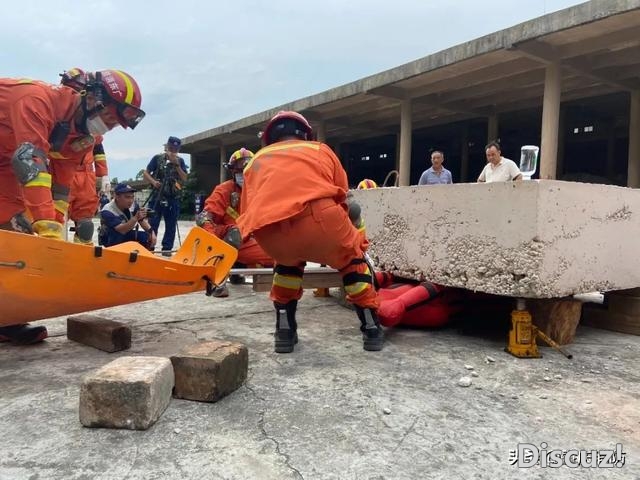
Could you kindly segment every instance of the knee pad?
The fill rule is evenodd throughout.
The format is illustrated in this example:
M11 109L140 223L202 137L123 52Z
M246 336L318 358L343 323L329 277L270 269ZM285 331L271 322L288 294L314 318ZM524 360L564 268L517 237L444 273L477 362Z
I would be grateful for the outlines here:
M76 234L79 240L83 243L91 242L93 238L94 229L94 225L92 219L81 219L76 222Z
M47 159L45 153L35 147L31 142L24 142L18 146L12 157L12 168L19 182L24 185L35 179L41 172L47 172Z
M16 231L21 233L32 234L34 233L32 228L31 223L24 214L24 212L20 212L13 216L8 222L4 224L0 224L0 230Z

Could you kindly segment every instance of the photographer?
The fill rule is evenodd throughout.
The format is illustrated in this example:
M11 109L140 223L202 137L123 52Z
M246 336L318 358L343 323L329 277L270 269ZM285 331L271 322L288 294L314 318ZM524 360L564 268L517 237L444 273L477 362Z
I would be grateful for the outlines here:
M147 216L150 211L146 209L142 209L135 203L134 194L136 190L124 183L119 183L114 190L115 195L114 199L105 205L100 213L101 217L100 244L107 247L119 244L128 241L136 241L150 250L153 250L156 242L156 236L149 223Z
M181 144L181 140L171 135L164 147L164 153L158 154L152 158L143 174L144 179L154 188L148 203L155 212L149 219L151 225L156 235L162 217L164 217L165 225L165 230L162 241L163 255L170 256L174 245L178 217L180 209L179 197L182 187L182 183L187 180L187 167L185 162L178 154Z

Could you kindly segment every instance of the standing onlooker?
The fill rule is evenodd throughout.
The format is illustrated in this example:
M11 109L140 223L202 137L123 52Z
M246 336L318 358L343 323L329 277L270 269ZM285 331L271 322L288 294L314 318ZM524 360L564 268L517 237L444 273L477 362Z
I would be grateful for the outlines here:
M162 241L163 256L171 256L176 234L178 217L180 208L179 197L183 182L187 181L187 167L183 158L178 155L182 140L171 135L165 145L165 152L154 156L143 173L145 180L154 188L148 203L154 212L149 219L151 225L156 235L162 216L165 221L165 231Z
M485 148L487 163L478 178L477 182L485 182L489 183L493 182L516 181L522 180L522 175L518 166L511 160L501 156L500 144L494 141L488 144Z
M452 175L450 171L443 167L444 155L442 151L438 150L434 150L430 157L432 166L430 168L423 172L419 180L418 185L450 184L452 183Z

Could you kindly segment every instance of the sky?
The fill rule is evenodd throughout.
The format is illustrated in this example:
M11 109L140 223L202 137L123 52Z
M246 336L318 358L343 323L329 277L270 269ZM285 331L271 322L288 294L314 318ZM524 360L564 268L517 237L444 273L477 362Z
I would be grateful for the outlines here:
M3 27L0 31L0 77L25 77L59 83L59 73L72 67L92 71L112 68L126 71L136 79L142 91L142 107L147 115L134 131L118 128L106 134L104 142L111 178L132 179L163 146L169 135L185 137L303 97L336 87L557 10L581 3L567 0L459 0L455 1L427 0L325 0L317 2L285 0L236 0L232 2L183 0L166 1L110 0L25 0L21 2L2 2Z

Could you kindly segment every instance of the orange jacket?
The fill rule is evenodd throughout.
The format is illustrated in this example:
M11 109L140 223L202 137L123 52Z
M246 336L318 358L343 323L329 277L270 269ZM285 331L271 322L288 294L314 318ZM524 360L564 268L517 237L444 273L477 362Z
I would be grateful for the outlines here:
M302 212L308 202L324 198L331 198L337 203L345 204L348 187L347 175L338 158L326 144L310 141L291 140L276 143L259 150L244 170L244 187L242 191L242 203L245 212L236 221L244 238L263 227L288 219Z
M22 79L6 79L0 79L0 164L10 165L12 156L18 145L24 142L29 142L49 156L51 148L49 140L56 123L64 121L70 122L71 130L75 129L73 118L79 103L79 94L70 88L62 86L56 86L37 81ZM51 190L51 176L47 173L41 173L36 179L26 184L23 191L25 205L29 207L34 220L55 219L55 214Z
M211 214L213 226L213 233L220 238L223 238L231 227L236 225L236 220L242 212L241 207L241 202L234 208L231 201L232 193L236 192L239 197L241 193L241 188L231 179L216 186L210 196L205 200L204 210Z

